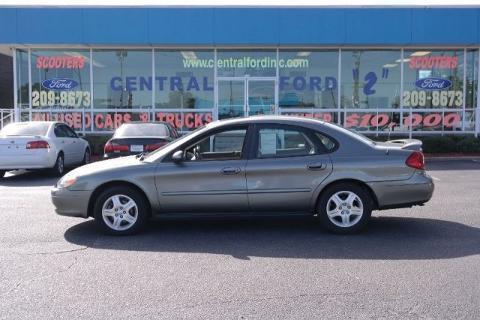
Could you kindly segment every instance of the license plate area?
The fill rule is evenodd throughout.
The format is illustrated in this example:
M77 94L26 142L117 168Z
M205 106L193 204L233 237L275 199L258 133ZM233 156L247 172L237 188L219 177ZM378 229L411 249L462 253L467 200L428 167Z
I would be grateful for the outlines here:
M143 145L131 145L130 147L130 151L133 152L143 152Z

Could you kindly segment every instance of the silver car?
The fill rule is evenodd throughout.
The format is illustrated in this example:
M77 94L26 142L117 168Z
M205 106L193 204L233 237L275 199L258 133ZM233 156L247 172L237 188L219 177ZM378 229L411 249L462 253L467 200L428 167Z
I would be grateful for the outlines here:
M60 179L50 193L58 214L85 218L93 217L101 228L108 233L118 235L137 233L152 216L219 215L249 215L253 216L281 214L314 215L328 230L339 233L355 233L367 224L373 210L407 207L424 204L431 198L434 188L432 180L425 172L423 155L411 141L379 143L338 126L312 119L277 116L259 116L213 122L151 153L98 162L75 169Z

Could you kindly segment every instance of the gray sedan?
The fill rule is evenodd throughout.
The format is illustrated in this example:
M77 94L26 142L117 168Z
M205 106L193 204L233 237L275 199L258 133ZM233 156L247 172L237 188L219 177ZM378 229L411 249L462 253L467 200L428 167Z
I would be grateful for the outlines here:
M412 141L402 141L379 143L338 126L312 119L276 116L260 116L213 122L147 155L133 156L94 163L75 169L63 177L50 192L58 214L85 218L93 217L101 228L108 233L118 235L137 233L152 216L221 215L314 215L328 230L339 233L354 233L365 227L373 210L407 207L424 204L431 198L434 188L432 180L425 172L423 155Z

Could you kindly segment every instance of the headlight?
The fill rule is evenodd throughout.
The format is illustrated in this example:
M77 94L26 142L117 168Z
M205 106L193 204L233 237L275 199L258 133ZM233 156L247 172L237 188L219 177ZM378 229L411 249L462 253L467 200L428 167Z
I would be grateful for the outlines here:
M57 187L62 188L67 188L75 184L78 178L66 175L59 180L57 184Z

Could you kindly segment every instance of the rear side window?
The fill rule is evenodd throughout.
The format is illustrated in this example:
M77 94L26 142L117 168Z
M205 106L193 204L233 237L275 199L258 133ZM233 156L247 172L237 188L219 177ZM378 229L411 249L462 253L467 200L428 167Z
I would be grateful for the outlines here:
M327 151L328 152L332 152L337 146L336 142L327 136L321 133L317 132L315 132L315 134L319 141L320 141Z
M305 131L285 128L261 128L258 133L258 140L257 157L260 158L285 157L300 156L304 156L316 154L316 150L315 145L310 136Z
M62 125L56 125L54 129L54 132L55 136L59 138L68 137L67 132L66 133Z

